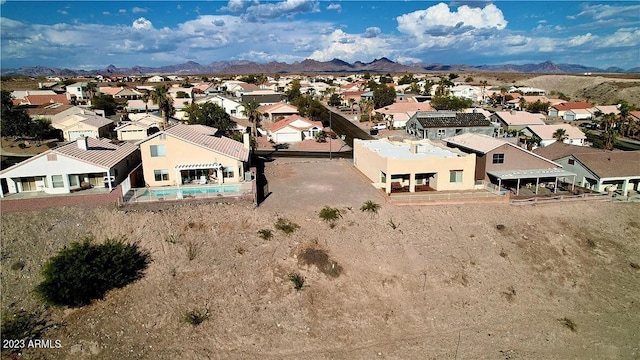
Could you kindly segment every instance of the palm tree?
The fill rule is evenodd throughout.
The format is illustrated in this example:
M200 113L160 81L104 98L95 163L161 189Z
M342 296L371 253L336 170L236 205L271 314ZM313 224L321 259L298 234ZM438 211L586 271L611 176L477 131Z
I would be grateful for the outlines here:
M488 84L488 81L486 80L481 80L480 83L482 87L482 103L484 104L486 97L486 88Z
M613 150L613 146L617 137L617 130L613 128L608 128L607 130L603 132L603 136L604 148L608 150Z
M553 134L552 136L558 141L560 142L567 138L569 136L566 134L566 130L562 128L558 128Z
M371 113L373 109L374 105L373 100L371 99L366 98L362 98L359 104L362 111L362 114L367 114L368 118L368 123L370 127L371 124Z
M143 95L142 96L142 100L144 101L145 107L145 113L148 113L148 102L150 98L150 95L148 91L145 91Z
M157 85L151 92L150 97L153 103L158 105L158 106L163 118L163 128L166 128L168 125L168 118L176 112L173 106L173 99L169 94L167 88L161 85Z
M252 99L252 100L243 103L244 110L242 111L244 115L248 117L252 125L252 136L257 137L257 128L261 118L261 113L256 109L259 107L259 103Z

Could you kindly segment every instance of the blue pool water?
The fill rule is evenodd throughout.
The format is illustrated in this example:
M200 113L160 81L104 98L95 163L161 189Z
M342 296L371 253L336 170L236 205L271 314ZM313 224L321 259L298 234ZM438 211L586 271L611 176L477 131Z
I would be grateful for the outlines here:
M212 194L217 193L222 193L241 192L241 185L222 185L224 186L208 187L188 187L177 189L178 188L164 189L147 190L140 196L152 196L157 197L176 196L179 191L184 195Z

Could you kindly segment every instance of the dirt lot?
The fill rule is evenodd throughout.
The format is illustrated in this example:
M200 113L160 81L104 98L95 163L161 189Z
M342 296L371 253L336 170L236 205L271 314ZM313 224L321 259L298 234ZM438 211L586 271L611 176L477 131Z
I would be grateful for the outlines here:
M121 209L66 207L37 212L13 213L2 216L2 309L35 308L39 305L31 290L41 279L39 272L45 260L64 245L88 235L100 240L124 235L152 252L153 261L142 280L107 295L106 299L76 310L53 309L51 319L60 326L47 332L46 338L62 340L62 349L25 350L22 359L436 359L446 358L531 359L568 358L635 359L640 358L640 243L639 205L630 203L580 203L525 207L502 205L467 205L404 207L391 206L345 161L289 162L279 159L266 167L272 193L258 210L239 202L134 206ZM317 214L324 204L340 208L342 215L334 228L320 221ZM209 318L196 328L182 321L185 310L208 309ZM287 218L301 227L289 237L273 228L277 217ZM358 210L364 201L370 199L382 205L378 215L372 217ZM298 293L287 275L298 271L307 281ZM263 240L255 233L260 229L274 229L273 240ZM26 264L22 270L10 269L20 259ZM195 258L189 260L187 248Z

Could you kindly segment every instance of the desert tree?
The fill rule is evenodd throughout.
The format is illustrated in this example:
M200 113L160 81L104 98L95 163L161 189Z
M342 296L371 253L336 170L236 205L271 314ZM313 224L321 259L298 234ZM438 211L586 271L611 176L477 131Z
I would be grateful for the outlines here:
M160 111L163 118L163 126L165 129L168 125L169 117L175 113L175 110L173 106L173 100L165 86L158 85L151 91L150 96L152 103L158 105Z

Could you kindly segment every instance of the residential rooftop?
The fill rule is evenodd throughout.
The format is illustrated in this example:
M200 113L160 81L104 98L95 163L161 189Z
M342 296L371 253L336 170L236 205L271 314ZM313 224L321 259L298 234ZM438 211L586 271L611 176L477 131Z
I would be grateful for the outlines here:
M413 160L431 158L454 158L467 155L454 149L450 149L438 146L428 140L424 140L412 142L399 142L386 139L380 139L378 140L360 140L363 146L385 158L391 158L405 160Z

